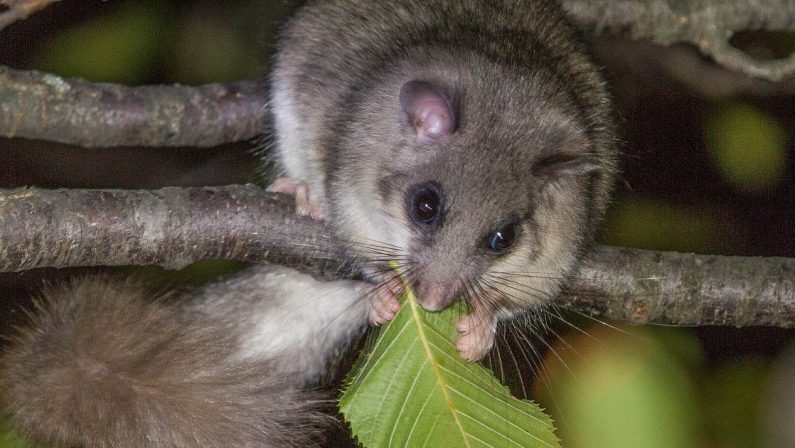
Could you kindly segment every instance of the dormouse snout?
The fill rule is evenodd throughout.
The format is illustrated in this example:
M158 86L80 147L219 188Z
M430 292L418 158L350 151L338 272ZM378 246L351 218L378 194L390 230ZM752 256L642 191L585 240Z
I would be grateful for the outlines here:
M454 302L458 295L458 286L439 281L422 281L415 285L417 295L421 306L428 311L439 311L445 308Z

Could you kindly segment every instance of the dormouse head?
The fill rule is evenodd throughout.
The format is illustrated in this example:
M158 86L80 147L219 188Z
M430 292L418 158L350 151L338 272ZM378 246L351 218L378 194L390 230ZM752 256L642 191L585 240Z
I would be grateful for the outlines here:
M589 230L590 174L601 168L576 107L540 77L515 75L498 68L473 74L467 71L416 74L385 85L374 98L364 102L351 139L336 178L331 180L335 217L346 238L362 249L357 253L374 267L390 257L398 262L427 310L441 310L461 296L492 310L523 307L542 303L555 293L572 267ZM381 267L372 269L373 276L378 278ZM346 188L332 188L347 181Z

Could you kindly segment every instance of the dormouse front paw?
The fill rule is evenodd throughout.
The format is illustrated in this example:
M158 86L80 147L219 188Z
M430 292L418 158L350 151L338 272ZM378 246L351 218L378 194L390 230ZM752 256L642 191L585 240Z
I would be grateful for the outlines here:
M372 325L381 325L392 320L398 311L400 306L397 296L402 293L404 288L401 282L397 279L393 279L385 283L375 289L369 303L369 320Z
M462 335L457 342L456 347L462 358L468 361L478 361L482 359L486 356L493 346L495 341L495 326L492 318L484 313L475 312L460 318L456 326L456 330Z
M290 178L282 177L277 179L268 187L268 191L295 195L296 214L300 216L309 216L317 221L326 218L327 213L318 196L313 194L309 186L306 182L294 180Z

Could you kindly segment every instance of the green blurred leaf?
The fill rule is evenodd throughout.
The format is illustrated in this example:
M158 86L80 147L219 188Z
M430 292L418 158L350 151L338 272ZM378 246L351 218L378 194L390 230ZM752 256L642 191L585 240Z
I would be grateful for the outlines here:
M454 306L438 313L428 313L421 308L412 292L408 290L402 301L401 308L394 320L382 330L371 352L362 355L358 367L349 375L344 392L340 399L340 407L357 440L367 447L402 447L406 446L453 447L559 447L551 420L535 403L511 397L508 391L482 364L463 362L455 347L455 323L465 310L464 305Z
M118 9L89 22L77 24L54 38L42 51L39 65L44 70L70 77L79 77L98 82L114 82L130 84L137 84L145 81L156 64L164 43L169 41L170 26L162 3L147 1L123 2Z
M263 69L264 50L257 43L256 32L248 27L250 20L251 4L230 4L223 10L214 9L210 10L199 8L192 12L184 22L179 25L175 39L169 43L169 53L175 55L167 61L170 76L182 82L193 84L230 81L253 78L262 75Z
M549 389L541 391L541 401L555 404L553 409L559 422L562 444L568 448L686 448L699 446L700 421L694 388L679 357L679 350L671 351L666 344L675 339L689 346L683 353L686 364L700 357L696 351L699 343L685 334L659 339L653 332L634 328L632 334L624 334L611 330L596 329L569 339L563 345L554 348L557 354L546 359L541 371L548 372Z
M742 359L724 365L710 373L702 382L702 395L704 399L707 423L718 446L729 447L756 447L762 439L761 409L767 384L768 366L759 360L751 359Z
M726 232L722 226L716 210L707 204L696 206L675 205L660 201L640 198L633 198L620 201L610 210L599 240L606 244L641 248L653 250L668 250L706 253L719 252Z
M754 193L762 192L776 186L783 177L786 165L786 135L780 124L771 117L751 105L740 103L734 103L718 107L708 119L705 128L707 146L724 177L739 189Z

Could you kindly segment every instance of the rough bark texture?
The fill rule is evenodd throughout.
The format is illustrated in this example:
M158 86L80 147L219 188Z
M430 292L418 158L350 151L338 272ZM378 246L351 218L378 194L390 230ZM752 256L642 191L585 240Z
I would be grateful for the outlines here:
M795 259L776 257L735 257L661 252L602 246L590 253L580 270L578 277L561 300L560 305L591 315L639 324L656 323L687 325L770 326L795 328Z
M222 187L180 188L172 187L155 190L87 190L67 189L47 190L31 188L0 190L0 271L12 272L41 267L157 265L170 269L182 268L195 261L209 259L233 259L245 261L260 261L282 257L297 257L317 260L336 257L329 235L320 223L296 215L291 197L269 192L253 185Z
M661 44L688 43L694 45L725 68L742 72L750 76L775 81L780 80L795 73L795 53L781 60L757 60L729 44L729 40L736 32L746 30L764 30L795 31L795 2L788 0L753 0L737 1L715 0L561 0L564 6L578 27L589 34L621 36L633 39L647 39Z
M306 260L302 267L322 276L333 277L351 273L340 261L335 242L322 223L296 216L290 197L266 192L253 185L193 188L166 188L154 191L17 189L0 192L0 271L18 271L38 267L54 267L155 264L169 268L178 268L202 259L270 260L286 261ZM773 258L727 257L604 247L597 247L591 252L561 305L592 315L637 323L651 322L687 325L767 325L788 328L795 327L795 259Z
M58 142L88 147L133 146L183 146L206 147L253 138L263 134L266 110L266 85L260 81L243 81L226 85L212 84L195 87L177 85L129 87L114 84L92 83L77 79L69 79L41 72L16 70L0 66L0 135Z

